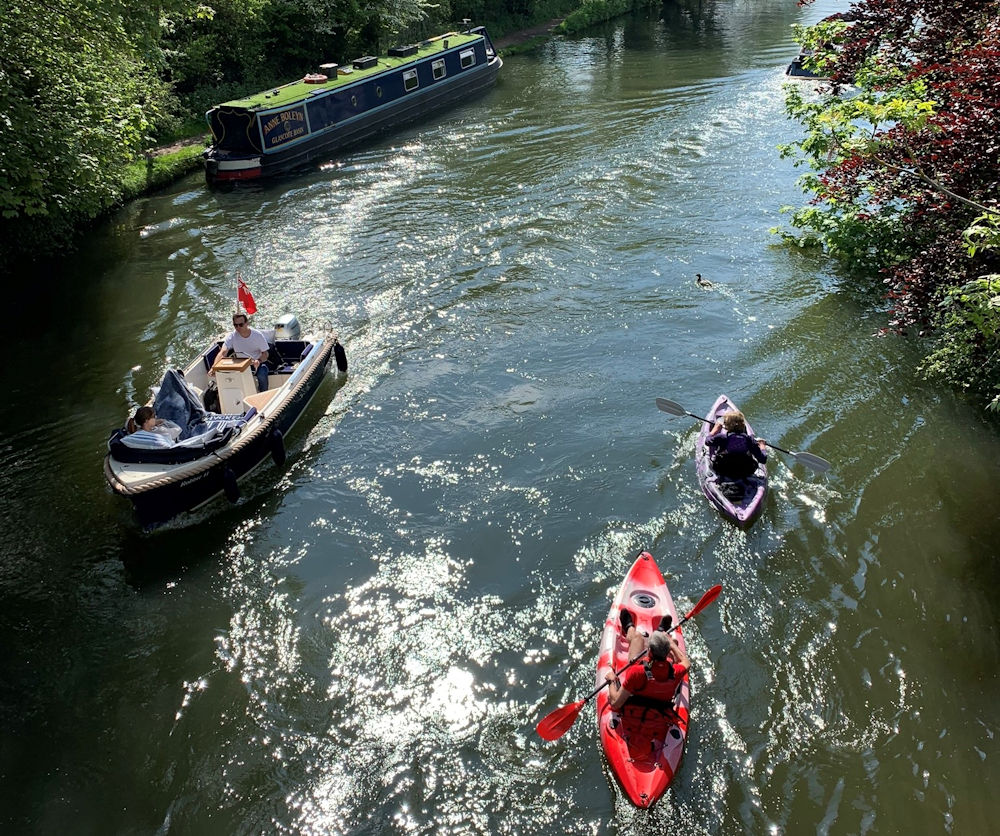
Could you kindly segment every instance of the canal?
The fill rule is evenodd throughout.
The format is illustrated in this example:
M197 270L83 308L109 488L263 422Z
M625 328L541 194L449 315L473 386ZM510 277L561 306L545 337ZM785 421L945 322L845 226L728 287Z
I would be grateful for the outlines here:
M791 0L680 0L507 59L497 87L480 100L291 179L214 193L195 175L120 212L57 270L16 278L3 372L0 600L0 820L6 833L847 834L992 832L1000 806L985 790L998 750L998 516L988 508L999 475L1000 435L980 411L918 378L919 346L879 334L882 301L844 279L820 254L789 251L768 230L785 222L779 207L800 202L795 170L775 150L797 134L782 109L783 68L796 51L789 29L845 7L831 0L801 9ZM145 536L102 481L106 437L160 378L228 324L237 269L257 296L259 326L289 310L308 326L333 323L349 353L349 378L326 381L290 440L288 464L256 473L239 501ZM607 774L589 709L558 743L542 743L533 730L541 716L591 690L600 632L614 591L640 548L654 553L682 611L718 582L723 595L685 631L694 664L691 732L679 777L649 814L632 809ZM821 476L775 453L771 493L761 519L745 534L723 521L698 492L693 459L696 423L656 411L657 395L701 414L725 391L768 441L828 458L834 468Z

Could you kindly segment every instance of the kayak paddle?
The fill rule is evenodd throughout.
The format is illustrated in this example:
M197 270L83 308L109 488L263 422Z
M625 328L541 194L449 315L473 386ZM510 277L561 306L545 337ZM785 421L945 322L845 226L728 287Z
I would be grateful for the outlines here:
M797 452L785 449L765 441L765 446L789 455L818 472L822 473L828 471L831 467L830 462L816 455L806 452ZM675 416L687 416L708 424L713 424L708 419L689 412L676 402L668 399L656 397L656 406L662 411Z
M562 706L551 712L537 724L536 731L544 740L553 741L564 735L573 724L585 704L610 683L606 681L584 698L576 702ZM668 632L672 632L691 619L716 600L722 590L722 585L716 585L706 592L692 610L677 624L672 626ZM644 650L635 657L629 660L627 664L614 673L618 676L644 656L648 651Z

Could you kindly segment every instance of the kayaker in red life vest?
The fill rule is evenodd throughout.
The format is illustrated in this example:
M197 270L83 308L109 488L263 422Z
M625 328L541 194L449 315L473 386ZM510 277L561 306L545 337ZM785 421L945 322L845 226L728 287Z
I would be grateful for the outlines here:
M712 457L712 469L718 476L728 479L742 479L753 475L759 463L764 464L767 460L766 445L764 439L756 439L748 434L744 414L737 409L726 413L713 426L706 440L706 444Z
M671 617L665 615L659 627L648 639L634 627L630 611L622 609L621 619L623 631L629 643L629 659L634 658L645 649L648 649L647 661L629 666L620 679L612 672L605 674L609 684L609 705L614 710L620 710L631 696L637 695L671 702L684 675L690 668L690 658L681 648L676 638L669 633Z

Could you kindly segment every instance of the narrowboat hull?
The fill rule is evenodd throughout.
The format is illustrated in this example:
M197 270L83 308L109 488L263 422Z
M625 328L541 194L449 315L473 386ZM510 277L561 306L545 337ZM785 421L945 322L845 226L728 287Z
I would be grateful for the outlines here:
M204 153L207 184L219 185L286 174L381 135L476 97L494 84L502 64L482 26L462 35L441 36L425 43L410 59L358 59L377 63L342 76L338 74L317 85L298 81L268 93L218 106L207 114L214 145Z

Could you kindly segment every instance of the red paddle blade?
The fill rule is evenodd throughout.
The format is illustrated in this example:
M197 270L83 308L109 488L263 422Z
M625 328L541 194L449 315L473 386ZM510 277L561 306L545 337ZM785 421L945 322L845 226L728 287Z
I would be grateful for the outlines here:
M586 700L581 700L558 708L549 714L537 724L536 730L540 737L548 741L553 741L564 735L574 723Z
M692 610L685 616L685 620L692 618L717 599L722 591L722 585L716 585L706 592Z

